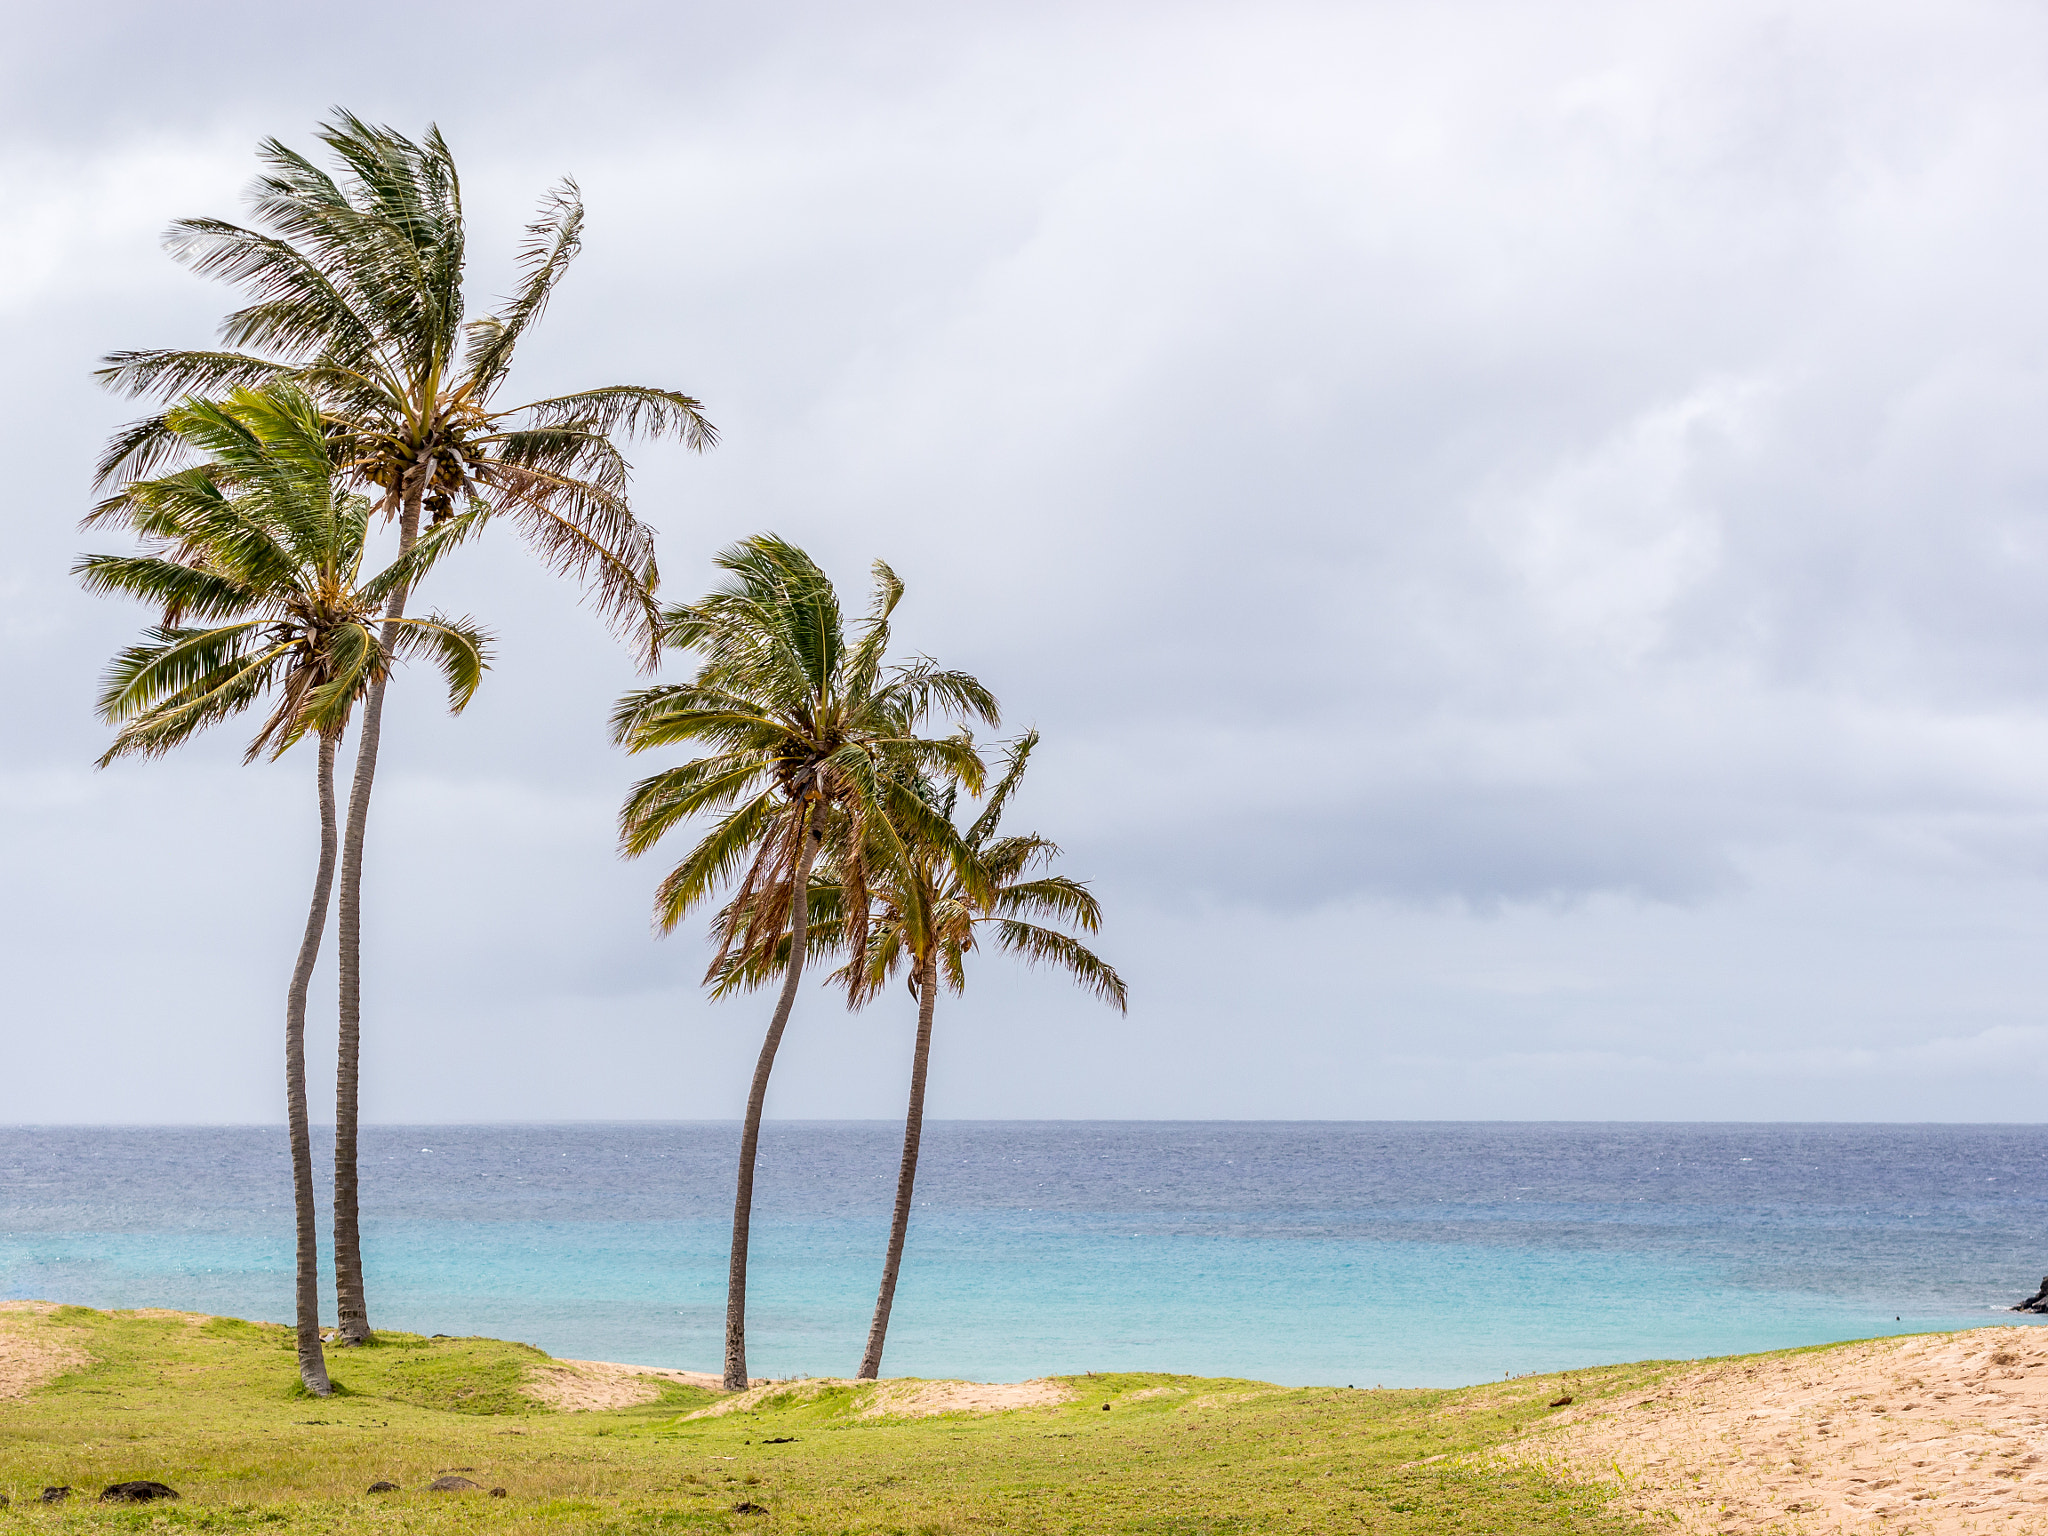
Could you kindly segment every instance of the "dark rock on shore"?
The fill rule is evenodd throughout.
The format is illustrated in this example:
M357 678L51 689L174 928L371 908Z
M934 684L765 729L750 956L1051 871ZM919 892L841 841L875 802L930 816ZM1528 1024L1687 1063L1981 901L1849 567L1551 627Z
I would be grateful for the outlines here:
M108 1486L99 1497L99 1502L120 1503L144 1503L164 1499L178 1499L182 1496L177 1491L160 1482L151 1480L133 1480Z
M2048 1314L2048 1276L2044 1276L2040 1288L2035 1294L2009 1309L2016 1312L2039 1314Z

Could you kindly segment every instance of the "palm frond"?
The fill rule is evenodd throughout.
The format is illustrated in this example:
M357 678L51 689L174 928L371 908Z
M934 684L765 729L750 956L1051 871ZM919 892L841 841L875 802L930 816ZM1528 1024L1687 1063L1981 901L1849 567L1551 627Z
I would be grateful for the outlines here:
M166 625L178 625L186 618L221 621L245 612L258 601L258 594L245 584L217 573L154 556L84 556L71 568L88 593L98 596L125 594L163 608Z
M1122 1013L1127 1011L1127 987L1115 970L1070 936L1006 917L993 923L1000 947L1034 965L1044 963L1066 970L1077 982Z
M717 443L717 430L704 415L700 400L681 392L644 386L612 385L532 401L507 413L526 415L535 428L571 427L608 436L613 433L677 438L693 451L707 451Z
M996 832L1008 802L1021 780L1030 758L1040 739L1039 733L1034 728L1010 744L1005 754L1001 773L995 785L989 792L985 807L966 833L966 841L979 849Z
M573 178L567 178L543 196L539 216L526 227L526 238L517 255L519 289L503 311L469 327L468 385L474 394L485 397L508 371L512 353L523 333L543 313L555 287L580 249L584 211L578 186Z
M728 882L751 853L758 859L766 847L762 836L776 824L775 803L764 793L739 806L720 821L661 882L656 893L656 918L661 931L670 931L717 887ZM722 951L714 966L725 958Z
M1061 876L1048 876L1037 880L1008 884L1001 888L989 904L990 912L1004 916L1042 915L1061 918L1087 932L1099 931L1101 919L1100 904L1084 883Z
M236 351L155 348L117 351L106 355L92 376L101 386L118 395L133 398L147 395L165 399L214 396L237 388L258 388L290 370L286 364Z
M468 619L454 619L435 613L422 618L409 617L386 621L395 628L392 644L395 660L424 655L436 664L447 684L450 713L460 713L472 699L490 662L491 636Z

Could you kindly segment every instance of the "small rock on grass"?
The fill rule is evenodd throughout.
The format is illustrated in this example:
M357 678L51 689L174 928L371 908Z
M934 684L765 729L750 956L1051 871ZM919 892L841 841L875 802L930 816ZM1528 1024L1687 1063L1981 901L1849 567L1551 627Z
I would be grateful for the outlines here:
M380 1480L368 1486L367 1493L376 1493L400 1491L400 1485L387 1480Z
M502 1487L496 1487L490 1490L490 1496L494 1498L503 1498L508 1497L508 1492L506 1488Z
M57 1486L55 1487L45 1487L41 1492L40 1501L46 1504L56 1504L64 1502L72 1491L69 1486Z
M462 1491L481 1490L481 1485L465 1477L453 1475L446 1475L435 1479L429 1486L429 1491Z
M746 1515L765 1515L770 1512L766 1507L751 1502L743 1501L732 1506L732 1513Z
M99 1498L99 1502L118 1503L143 1503L166 1499L180 1499L179 1492L160 1482L151 1480L135 1480L113 1484L104 1489Z

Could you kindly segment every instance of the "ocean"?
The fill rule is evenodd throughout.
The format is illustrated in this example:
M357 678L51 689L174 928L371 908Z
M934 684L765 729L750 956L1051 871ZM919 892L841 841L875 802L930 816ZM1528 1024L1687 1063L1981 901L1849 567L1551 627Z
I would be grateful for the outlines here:
M1620 1360L1692 1358L1900 1332L2029 1320L2006 1311L2048 1272L2048 1126L1114 1122L938 1122L929 1126L884 1373L1000 1380L1088 1370L1151 1369L1302 1384L1442 1386ZM719 1368L736 1123L366 1127L362 1193L372 1324L420 1332L517 1338L561 1356L712 1370ZM290 1178L281 1128L0 1128L0 1297L49 1299L106 1308L160 1306L287 1322L291 1309ZM874 1301L901 1136L896 1124L770 1122L763 1132L750 1283L749 1364L756 1375L851 1375ZM332 1141L316 1134L316 1170L325 1178Z

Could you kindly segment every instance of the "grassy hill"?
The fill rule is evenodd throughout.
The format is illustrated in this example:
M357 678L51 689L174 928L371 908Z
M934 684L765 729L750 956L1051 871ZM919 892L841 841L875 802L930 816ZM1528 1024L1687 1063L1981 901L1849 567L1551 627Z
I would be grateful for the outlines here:
M1553 1376L1456 1391L1283 1389L1259 1382L1134 1373L1068 1378L1071 1402L999 1413L893 1417L872 1386L779 1384L730 1412L692 1417L719 1400L701 1389L662 1383L654 1400L623 1409L570 1413L548 1408L525 1391L549 1358L520 1343L386 1334L377 1347L329 1355L341 1392L325 1401L301 1393L287 1329L231 1319L66 1308L0 1315L9 1349L58 1373L22 1396L0 1398L0 1491L12 1497L0 1530L75 1530L574 1533L759 1532L1131 1532L1157 1536L1265 1532L1619 1532L1633 1528L1594 1491L1464 1459L1543 1420L1560 1385ZM182 1493L179 1502L117 1507L94 1502L103 1486L130 1479L162 1480ZM1579 1401L1643 1386L1659 1368L1635 1365L1574 1374ZM506 1492L434 1493L425 1485L449 1472ZM76 1490L64 1504L41 1504L40 1490L58 1484ZM367 1493L375 1481L398 1483L400 1492Z

